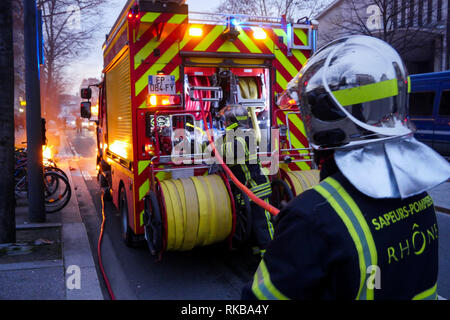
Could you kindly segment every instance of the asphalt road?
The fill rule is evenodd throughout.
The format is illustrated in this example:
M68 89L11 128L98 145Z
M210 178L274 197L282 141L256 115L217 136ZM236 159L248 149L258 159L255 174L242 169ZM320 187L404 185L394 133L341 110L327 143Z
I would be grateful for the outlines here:
M195 249L188 252L166 252L161 261L157 261L151 256L145 243L141 246L136 248L127 248L120 237L120 221L118 213L111 202L105 202L105 214L107 218L105 228L105 236L103 244L103 262L105 266L117 298L124 299L239 299L243 285L250 280L259 261L247 250L240 250L230 251L223 245L218 245ZM95 261L97 258L97 242L101 220L101 193L95 177L95 137L93 133L85 130L81 135L71 131L67 132L66 137L61 137L61 156L72 157L73 167L78 167L85 182L94 204L86 205L86 195L77 190L77 195L80 206L80 211L87 229ZM450 299L450 214L437 212L440 238L439 245L440 252L438 290L440 296ZM104 297L108 297L107 290L103 288Z
M241 291L245 283L250 281L258 264L258 259L250 253L250 249L234 250L230 251L225 244L221 244L195 249L188 252L167 252L163 254L161 261L157 261L150 254L145 241L141 246L134 248L126 247L121 238L121 225L118 212L110 201L105 201L106 224L102 249L103 261L116 297L120 299L192 299L197 300L220 299L240 299ZM87 229L95 261L97 258L97 243L101 220L101 194L95 175L95 137L93 133L85 130L81 135L71 131L63 138L62 145L66 144L66 148L61 152L61 156L74 155L71 165L74 169L78 167L85 182L91 196L95 210L89 207L89 203L77 184L77 179L74 179L78 201L80 205L80 212ZM104 297L108 297L107 290L103 288ZM77 174L75 170L71 174Z

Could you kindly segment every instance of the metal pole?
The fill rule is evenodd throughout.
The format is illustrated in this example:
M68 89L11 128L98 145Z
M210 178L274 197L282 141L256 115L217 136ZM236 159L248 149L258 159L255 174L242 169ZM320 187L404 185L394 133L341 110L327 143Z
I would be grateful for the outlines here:
M0 243L12 243L16 241L15 224L14 189L14 95L13 42L13 21L12 17L11 0L5 1L3 0L0 4L0 44L0 80L2 84L2 89L0 92L0 171L2 175L0 182Z
M28 188L29 216L30 222L45 222L44 194L43 181L42 154L42 138L41 117L40 88L38 62L36 10L36 0L24 0L24 31L25 53L26 83L26 95L27 107L26 112L27 134L27 158Z

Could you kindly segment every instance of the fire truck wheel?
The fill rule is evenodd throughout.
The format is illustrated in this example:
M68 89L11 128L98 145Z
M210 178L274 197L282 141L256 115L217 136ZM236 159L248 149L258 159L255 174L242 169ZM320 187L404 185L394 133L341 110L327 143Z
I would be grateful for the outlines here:
M233 187L233 194L235 202L236 210L236 218L235 231L233 237L233 247L240 247L248 241L251 234L252 228L252 217L251 210L250 201L247 195L243 193L235 187Z
M133 247L136 245L137 241L136 237L133 232L129 226L128 221L128 209L126 193L124 188L122 187L119 194L119 210L121 218L122 232L122 237L125 243L128 247Z
M144 199L145 207L143 219L144 224L145 236L150 251L153 256L158 255L162 250L163 245L162 224L161 212L159 206L158 201L154 192L150 191L148 195Z
M271 204L277 208L282 209L288 202L294 198L293 192L286 182L282 180L277 179L272 181L271 185L272 189Z

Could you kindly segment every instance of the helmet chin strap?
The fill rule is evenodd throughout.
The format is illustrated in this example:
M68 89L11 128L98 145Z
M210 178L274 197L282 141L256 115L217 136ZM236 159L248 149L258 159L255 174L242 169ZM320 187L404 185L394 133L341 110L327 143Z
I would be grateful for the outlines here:
M393 128L387 127L378 127L367 124L361 121L356 118L349 112L343 107L333 94L326 80L327 79L328 71L331 60L335 55L338 50L340 50L347 43L345 42L340 45L335 47L331 53L327 57L322 75L322 82L325 89L333 101L348 118L353 122L359 126L365 129L373 132L379 134L387 136L397 136L406 135L412 132L411 130L403 126Z

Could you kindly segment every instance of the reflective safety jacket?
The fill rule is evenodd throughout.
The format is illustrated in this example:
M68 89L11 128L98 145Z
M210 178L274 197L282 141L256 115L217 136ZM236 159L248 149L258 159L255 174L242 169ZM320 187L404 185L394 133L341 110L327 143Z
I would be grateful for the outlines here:
M269 179L262 172L260 163L257 157L256 150L254 152L250 152L249 147L250 144L249 137L240 137L234 136L231 142L224 139L221 150L222 152L222 156L225 162L230 168L238 180L245 184L257 197L264 199L268 198L271 194L271 187ZM255 144L255 150L256 148L256 142Z
M327 178L314 188L303 193L290 202L280 214L275 227L275 234L255 274L252 283L243 289L243 299L357 299L361 300L404 299L437 299L438 251L438 230L433 202L428 194L424 193L405 199L373 199L360 192L339 172Z

